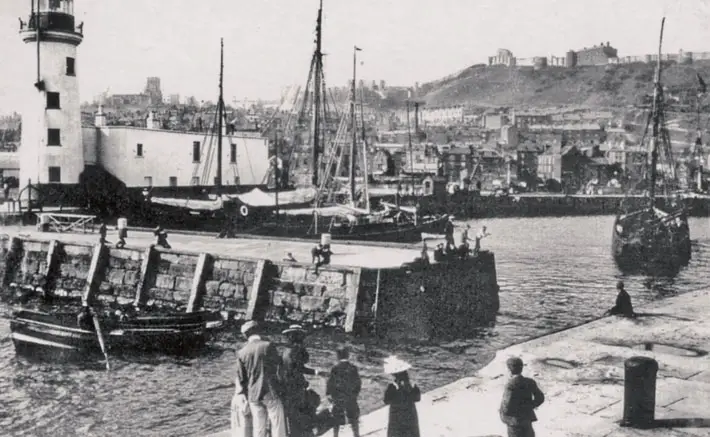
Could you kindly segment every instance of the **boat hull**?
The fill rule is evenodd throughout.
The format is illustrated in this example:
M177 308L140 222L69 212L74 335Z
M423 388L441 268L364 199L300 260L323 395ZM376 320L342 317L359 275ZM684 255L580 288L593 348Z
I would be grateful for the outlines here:
M313 224L300 223L295 225L290 225L286 223L265 223L257 227L240 231L247 234L265 236L300 238L317 240L321 238L321 233L330 233L334 241L373 241L407 243L414 243L421 242L423 233L441 233L449 216L442 216L417 224L409 223L399 224L391 222L357 224L353 226L344 226L316 228Z
M620 215L616 217L612 234L612 254L615 262L621 271L630 273L637 272L671 274L688 264L691 258L691 246L689 228L685 211L675 211L668 215L671 219L654 221L644 224L643 219L652 214L649 210L642 210L628 214Z
M107 349L113 353L132 351L154 351L172 354L184 354L204 345L208 335L207 324L219 317L208 312L138 316L119 319L112 317L100 316L100 323ZM64 360L89 359L101 354L97 333L89 326L80 327L76 314L58 313L53 314L31 311L19 311L13 315L10 323L11 335L17 354L40 359Z

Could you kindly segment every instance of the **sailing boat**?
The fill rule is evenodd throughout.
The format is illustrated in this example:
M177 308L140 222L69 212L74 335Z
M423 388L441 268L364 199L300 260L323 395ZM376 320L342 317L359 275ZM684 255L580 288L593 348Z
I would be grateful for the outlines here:
M633 211L622 212L616 217L613 230L612 247L613 256L619 268L624 271L661 272L674 272L689 262L691 254L689 228L686 208L680 199L669 200L668 197L657 198L657 186L660 181L665 190L672 188L672 181L664 181L662 176L676 176L672 158L669 132L665 124L663 88L661 82L661 50L665 17L661 24L659 51L655 78L653 104L646 128L652 124L652 137L650 143L650 166L647 177L649 197L647 206ZM659 156L666 158L664 165L659 165Z
M321 233L330 234L334 240L354 240L400 242L412 243L421 241L421 233L441 233L449 217L445 215L420 218L417 210L413 208L401 208L394 205L385 206L383 210L375 211L371 209L368 187L367 152L363 133L362 150L358 150L358 128L355 109L357 92L356 69L358 47L354 47L353 60L353 75L350 106L350 132L353 136L350 143L347 203L301 210L284 211L285 220L262 223L245 232L258 235L284 236L314 239L321 238ZM327 184L335 179L328 168L321 180L319 198L333 198L333 191L338 184ZM337 155L338 142L331 143L330 156ZM358 157L362 160L361 170L362 176L358 178L356 173ZM317 151L314 151L314 172L316 176L320 165L316 158ZM357 185L358 179L363 179L362 189L358 194ZM364 130L364 117L360 111ZM322 192L329 188L327 196ZM314 176L314 185L319 180ZM334 172L337 177L338 170Z

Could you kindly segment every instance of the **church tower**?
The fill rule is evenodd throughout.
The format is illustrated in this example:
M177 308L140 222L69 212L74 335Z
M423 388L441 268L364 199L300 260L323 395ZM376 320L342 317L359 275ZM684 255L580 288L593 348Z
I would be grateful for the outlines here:
M34 80L18 84L23 89L22 128L21 145L19 152L21 190L29 183L33 185L56 184L71 185L78 184L84 168L80 102L78 85L77 48L83 39L83 23L76 26L72 0L30 0L31 10L27 23L20 19L20 35L27 48L32 54L35 66ZM22 197L26 198L29 190L25 190Z

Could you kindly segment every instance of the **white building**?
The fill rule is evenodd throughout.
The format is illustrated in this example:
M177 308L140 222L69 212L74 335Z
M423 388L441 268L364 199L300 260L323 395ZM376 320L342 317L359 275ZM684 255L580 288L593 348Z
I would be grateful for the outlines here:
M57 184L66 189L86 182L85 177L97 170L108 173L119 180L128 188L201 185L214 186L217 173L217 136L203 133L189 133L161 130L158 120L149 117L146 128L123 126L106 126L106 118L100 106L95 121L95 127L82 128L77 73L77 46L83 41L82 26L75 26L73 11L73 0L39 0L40 35L39 52L39 84L29 79L21 86L25 92L25 106L22 110L23 129L21 146L18 155L21 187L31 184ZM223 185L263 185L269 168L267 139L255 134L223 135L222 165L221 180ZM20 34L28 50L37 51L37 21L32 17L23 27ZM171 102L180 96L169 96ZM90 165L92 172L84 172Z

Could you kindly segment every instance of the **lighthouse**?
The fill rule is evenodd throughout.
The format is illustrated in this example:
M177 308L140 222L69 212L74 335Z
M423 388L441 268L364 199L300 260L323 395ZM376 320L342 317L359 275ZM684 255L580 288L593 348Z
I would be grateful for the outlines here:
M26 199L30 190L24 189L30 184L39 188L49 185L64 191L77 186L84 168L84 158L78 78L77 48L83 39L83 23L76 25L73 0L30 0L30 12L28 21L20 20L20 35L35 64L31 78L20 84L23 94L21 146L19 152L21 197Z

